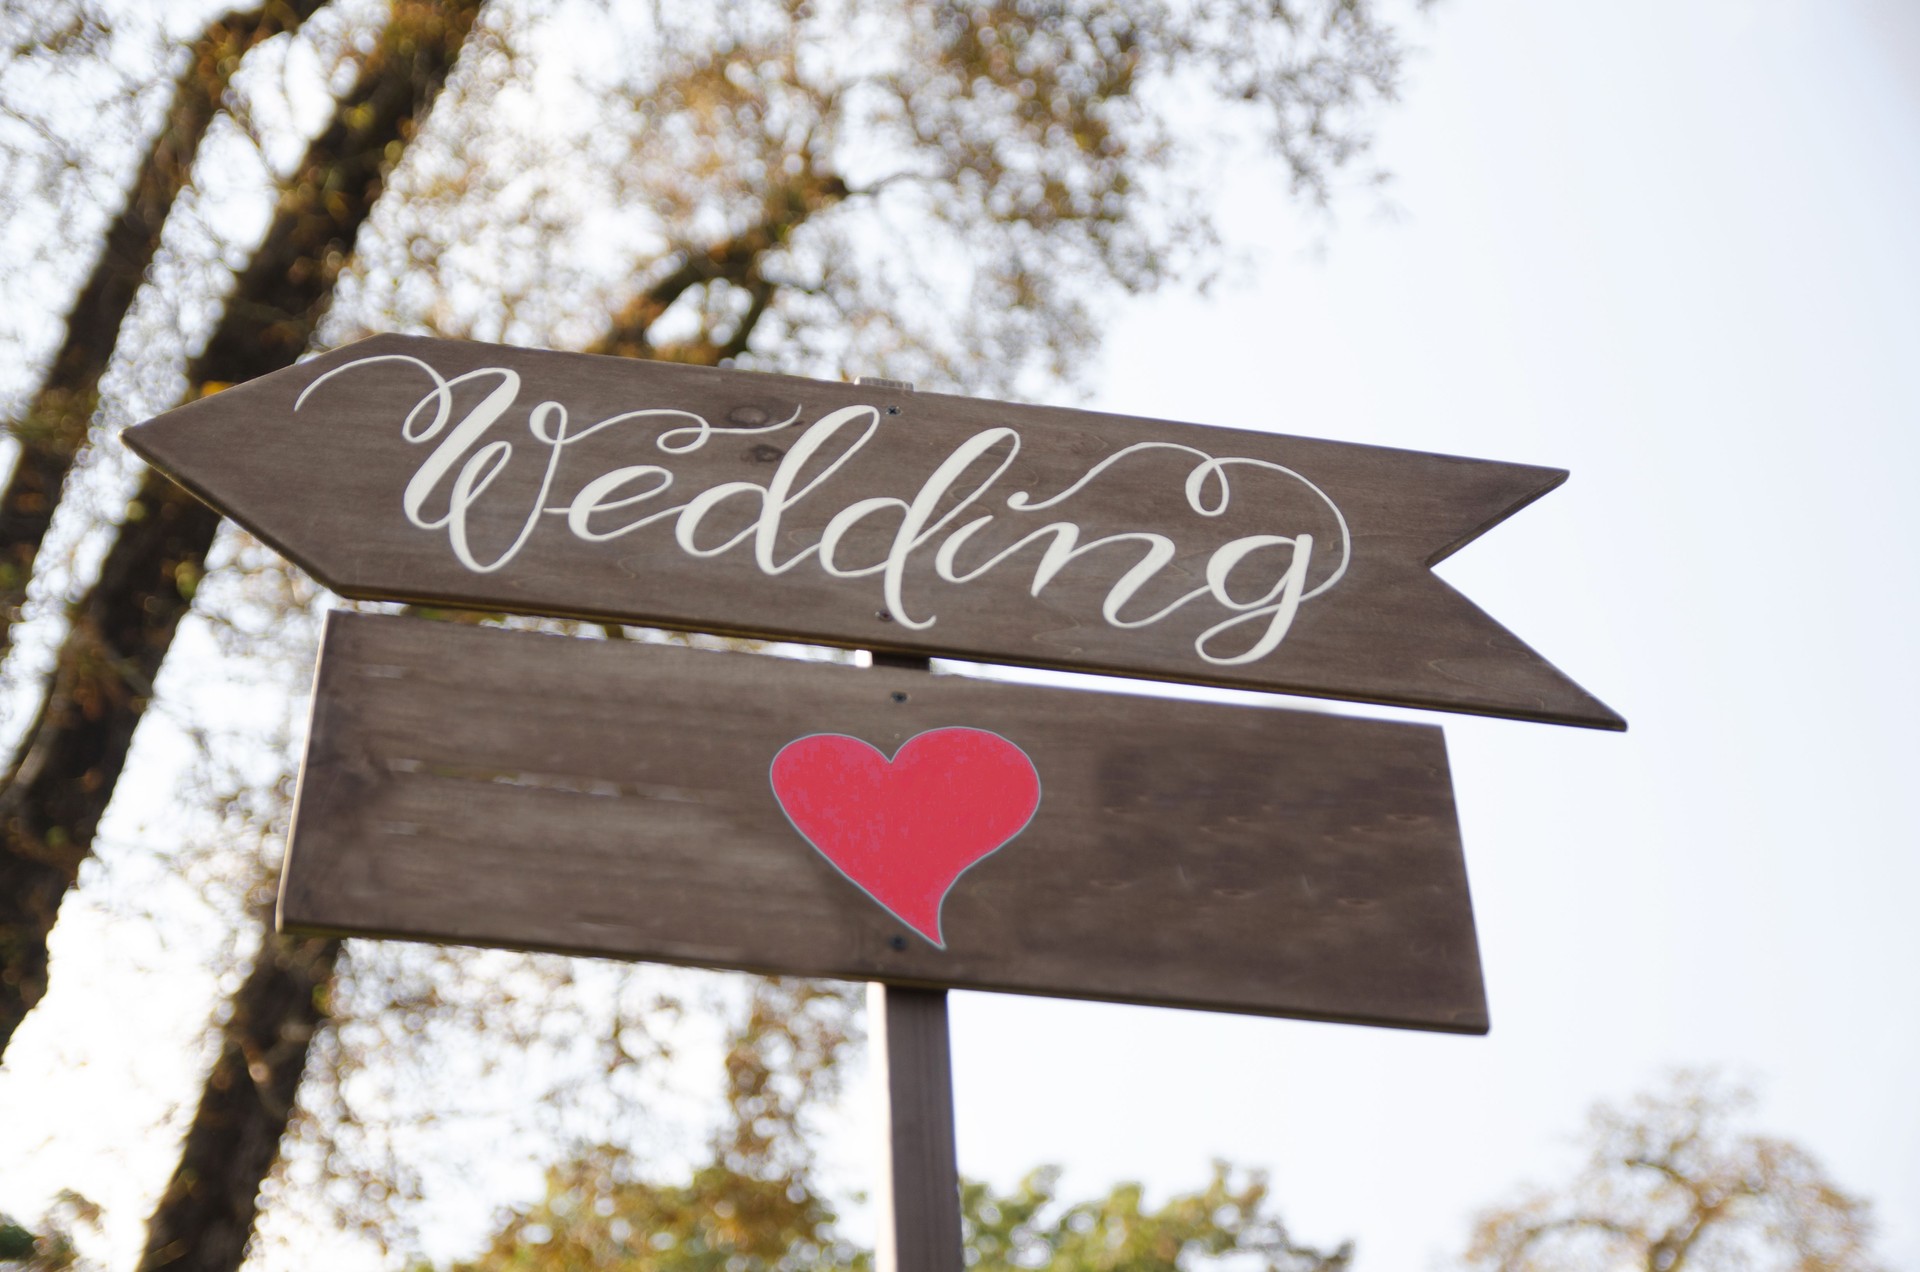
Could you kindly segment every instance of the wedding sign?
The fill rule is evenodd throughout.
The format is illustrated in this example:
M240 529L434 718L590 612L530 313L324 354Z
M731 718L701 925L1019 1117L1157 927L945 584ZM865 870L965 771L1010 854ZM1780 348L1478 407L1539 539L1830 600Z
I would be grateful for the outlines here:
M1431 573L1431 566L1565 479L1559 470L1120 416L787 377L399 336L380 336L210 396L127 431L133 449L346 596L608 620L1434 708L1615 729L1625 722Z
M327 624L280 906L285 930L533 948L776 973L1078 997L1476 1033L1488 1022L1444 743L1439 728L1283 710L998 683L964 677L478 628L402 617L333 613Z
M792 377L383 335L202 399L126 431L135 452L345 596L792 640L877 651L873 667L338 612L326 621L276 920L283 932L491 945L869 983L888 1152L880 1261L932 1268L960 1267L945 989L951 987L1481 1034L1489 1021L1445 746L1439 728L1288 710L1011 684L930 673L932 655L1624 729L1624 721L1434 575L1432 566L1566 479L1564 471L1280 435Z

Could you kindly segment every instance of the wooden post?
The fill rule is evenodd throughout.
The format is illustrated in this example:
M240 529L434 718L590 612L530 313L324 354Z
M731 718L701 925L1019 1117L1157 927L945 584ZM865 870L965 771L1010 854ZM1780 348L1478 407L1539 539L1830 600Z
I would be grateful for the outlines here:
M884 1152L877 1264L878 1272L961 1272L963 1262L946 991L902 987L870 982L868 1000L874 1065L884 1096Z
M879 1234L876 1263L878 1272L960 1272L963 1267L957 1159L946 991L909 988L876 982L868 984L869 1025L874 1067L884 1101ZM930 660L926 658L874 652L874 665L930 672Z

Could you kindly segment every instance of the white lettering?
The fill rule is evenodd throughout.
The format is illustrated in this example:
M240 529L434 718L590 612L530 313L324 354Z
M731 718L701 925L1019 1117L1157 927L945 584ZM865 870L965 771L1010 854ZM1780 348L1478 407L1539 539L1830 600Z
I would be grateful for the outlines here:
M516 442L495 432L521 395L520 376L506 367L484 367L448 378L419 358L391 353L350 361L319 376L298 396L295 409L333 376L375 363L401 363L423 371L430 385L400 420L405 443L429 448L400 495L407 522L424 531L444 531L455 559L473 573L492 574L513 561L538 530L543 513L561 516L570 536L585 544L603 543L668 520L678 549L697 560L717 557L750 542L753 567L768 577L784 575L812 559L829 578L879 577L885 614L910 631L933 627L939 615L910 613L906 592L914 554L931 547L933 577L962 587L1036 546L1027 592L1037 598L1064 572L1090 557L1113 559L1105 549L1132 547L1138 554L1106 588L1100 618L1117 630L1145 629L1196 601L1227 612L1193 640L1194 654L1211 665L1239 666L1267 657L1284 642L1302 604L1334 587L1350 565L1351 539L1344 515L1319 486L1291 468L1246 456L1218 456L1178 442L1139 442L1104 456L1051 496L1013 491L994 513L981 508L1021 454L1022 434L1007 426L983 429L948 452L910 497L865 496L831 511L818 541L780 558L783 520L803 503L822 504L829 484L876 438L882 419L877 407L859 404L834 410L801 429L766 482L726 480L624 521L608 516L651 502L676 487L677 474L663 463L626 463L594 474L560 505L547 506L565 454L580 442L612 427L675 422L651 438L662 457L702 451L716 436L778 433L801 422L802 407L775 424L718 428L693 411L653 407L610 415L570 434L566 408L542 400L527 412L526 431L545 453L536 495L519 519L513 540L487 560L470 539L469 521L516 459ZM1176 538L1160 531L1126 530L1086 540L1081 524L1063 517L1038 526L966 567L960 558L992 524L1064 506L1119 464L1152 452L1192 457L1180 489L1186 509L1204 518L1222 517L1231 508L1235 472L1271 473L1307 493L1322 511L1312 514L1337 531L1338 561L1310 588L1316 543L1313 533L1244 535L1217 546L1206 559L1203 583L1129 617L1150 584L1190 573L1172 568L1182 554ZM842 561L849 536L873 517L899 515L884 555L871 562ZM724 506L745 502L745 520L720 536L703 532ZM472 383L484 390L479 401L457 417L455 390ZM429 509L445 487L445 511ZM828 502L809 518L814 524L833 507ZM498 526L502 512L489 510L486 523ZM1270 485L1248 497L1271 498Z

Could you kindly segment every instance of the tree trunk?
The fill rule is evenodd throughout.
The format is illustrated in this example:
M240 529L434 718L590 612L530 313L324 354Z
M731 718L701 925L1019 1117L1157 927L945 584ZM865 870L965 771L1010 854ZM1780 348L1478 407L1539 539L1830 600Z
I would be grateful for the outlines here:
M262 944L250 973L233 999L223 1045L209 1074L174 1173L151 1218L139 1272L230 1272L242 1264L254 1222L258 1189L277 1158L315 1030L327 1015L327 990L339 952L338 940L287 940L271 932L271 915L263 915Z
M47 984L47 939L59 905L87 855L176 626L188 607L220 520L215 512L150 470L106 555L99 579L80 604L14 771L0 791L0 1052ZM312 142L205 350L189 367L189 383L215 388L290 366L301 353L332 295L335 280L384 184L389 148L404 146L444 81L475 16L480 0L395 0L393 18L324 132Z
M270 0L250 10L234 10L215 18L192 44L189 62L175 81L172 102L133 179L125 206L106 230L102 252L68 314L64 339L26 411L7 426L20 447L17 462L0 494L0 656L4 656L63 483L86 437L98 396L98 387L122 325L158 249L164 223L187 182L196 153L245 54L274 35L295 29L320 6L321 0Z

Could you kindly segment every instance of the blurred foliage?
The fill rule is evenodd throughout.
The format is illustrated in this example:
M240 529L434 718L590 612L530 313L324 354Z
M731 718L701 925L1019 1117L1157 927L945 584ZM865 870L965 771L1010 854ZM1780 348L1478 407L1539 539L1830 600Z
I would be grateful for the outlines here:
M478 1262L459 1265L463 1271L621 1268L729 1272L846 1265L854 1251L831 1233L834 1213L814 1188L809 1113L839 1093L845 1055L858 1036L857 987L795 980L759 979L728 1038L724 1058L726 1116L714 1131L685 1183L663 1185L644 1181L633 1149L597 1146L549 1170L546 1199L513 1215Z
M1345 175L1362 182L1371 108L1397 93L1404 49L1389 16L1413 11L1412 0L1013 0L743 0L723 6L533 7L519 0L490 9L503 49L456 80L442 120L407 155L376 243L363 250L347 289L364 320L449 335L830 375L875 374L983 394L1041 390L1076 373L1095 345L1106 298L1209 276L1219 260L1211 203L1224 162L1221 139L1279 156L1299 197L1325 204Z
M74 1231L96 1229L102 1214L99 1207L83 1195L71 1190L58 1192L48 1210L31 1229L0 1212L0 1269L9 1272L91 1272L96 1266L80 1256L74 1244Z
M1044 1267L1069 1272L1169 1272L1208 1266L1274 1272L1345 1272L1352 1260L1351 1242L1327 1253L1295 1245L1272 1210L1265 1180L1257 1172L1236 1182L1230 1167L1217 1162L1205 1188L1170 1198L1157 1209L1147 1208L1139 1184L1121 1184L1101 1199L1060 1206L1055 1169L1033 1172L1011 1194L995 1195L987 1185L969 1182L963 1186L963 1230L970 1268L978 1272L1013 1272Z
M509 1212L484 1253L445 1272L799 1272L818 1268L866 1272L873 1257L835 1232L833 1211L802 1181L755 1178L713 1164L699 1168L687 1184L663 1185L644 1180L634 1157L621 1150L600 1145L549 1171L545 1199ZM1266 1187L1257 1174L1236 1183L1228 1167L1218 1163L1207 1186L1149 1208L1138 1184L1120 1184L1099 1200L1061 1203L1054 1168L1039 1169L1005 1195L982 1183L965 1183L961 1198L966 1265L975 1272L1192 1272L1213 1267L1257 1272L1345 1272L1352 1259L1351 1245L1326 1253L1294 1245L1268 1206Z
M0 1262L22 1262L37 1252L38 1244L35 1234L14 1222L4 1214L0 1214Z
M1745 1131L1738 1124L1755 1104L1751 1093L1704 1072L1676 1073L1664 1089L1638 1095L1623 1107L1600 1104L1589 1117L1590 1156L1581 1172L1565 1187L1536 1191L1479 1217L1464 1264L1479 1272L1883 1272L1869 1250L1874 1230L1869 1203L1840 1189L1806 1150L1791 1142Z
M832 1232L833 1212L817 1195L793 1182L747 1176L713 1164L696 1169L685 1184L661 1185L639 1179L637 1163L627 1151L601 1146L549 1171L545 1199L511 1213L485 1252L473 1261L453 1264L448 1272L570 1272L588 1269L622 1272L779 1272L808 1268L865 1268L870 1262Z
M504 1212L485 1250L474 1259L452 1264L445 1272L800 1272L804 1269L869 1270L873 1259L841 1233L816 1176L806 1113L837 1094L847 1044L855 1039L855 998L842 987L792 980L762 980L731 1035L725 1059L727 1117L680 1182L660 1182L660 1169L634 1147L594 1144L548 1170L544 1198ZM1265 1272L1345 1272L1353 1258L1351 1244L1327 1253L1294 1244L1272 1208L1265 1180L1258 1173L1237 1178L1225 1164L1216 1164L1206 1186L1149 1208L1139 1184L1122 1184L1098 1200L1066 1204L1058 1198L1058 1171L1041 1168L1004 1195L980 1183L966 1183L959 1199L968 1266L979 1272L1050 1268L1066 1272L1177 1272L1207 1266Z

